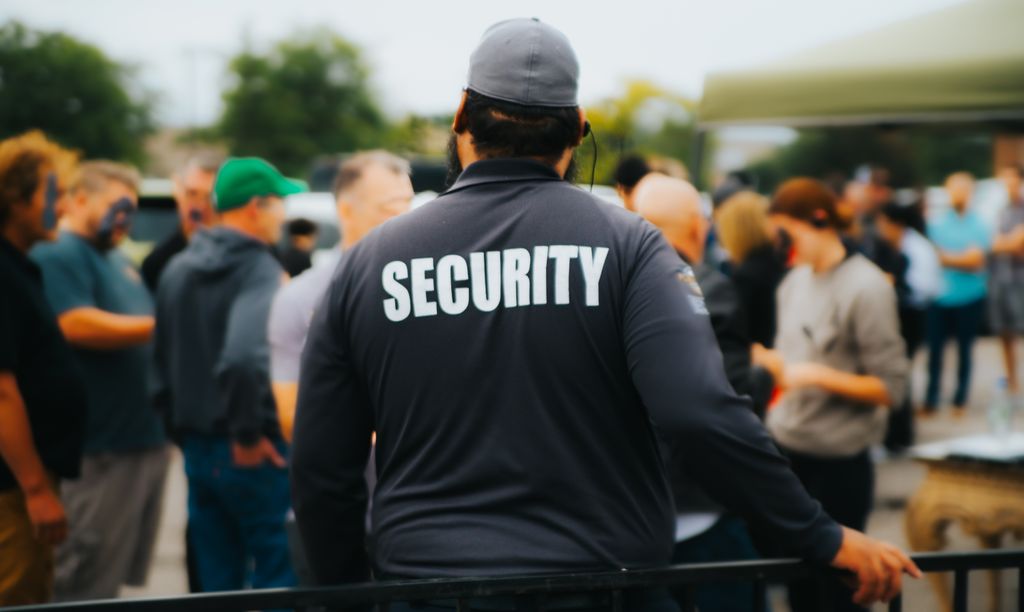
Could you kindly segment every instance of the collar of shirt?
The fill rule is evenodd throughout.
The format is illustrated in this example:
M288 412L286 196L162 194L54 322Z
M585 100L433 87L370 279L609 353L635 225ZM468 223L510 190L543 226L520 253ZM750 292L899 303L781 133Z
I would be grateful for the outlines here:
M34 278L40 280L42 276L40 268L23 253L4 238L0 236L0 253L5 254L19 267Z
M564 180L553 167L535 160L522 158L483 159L473 163L462 172L454 184L442 196L470 187L486 184L525 181L560 181Z
M973 220L974 214L972 210L968 209L963 214L959 213L951 207L946 211L946 215L942 218L946 223L955 224L966 223Z
M97 247L94 241L76 232L68 230L60 230L60 236L67 235L70 239L75 240L101 255L101 257L106 255L106 253Z

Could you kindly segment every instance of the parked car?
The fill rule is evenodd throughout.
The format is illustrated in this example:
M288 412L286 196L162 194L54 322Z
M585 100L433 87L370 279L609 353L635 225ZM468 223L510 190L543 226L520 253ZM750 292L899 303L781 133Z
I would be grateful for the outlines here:
M119 246L134 263L141 266L141 262L157 244L172 234L179 225L177 210L172 193L172 181L168 179L154 178L144 178L140 184L139 207L134 219L128 238Z

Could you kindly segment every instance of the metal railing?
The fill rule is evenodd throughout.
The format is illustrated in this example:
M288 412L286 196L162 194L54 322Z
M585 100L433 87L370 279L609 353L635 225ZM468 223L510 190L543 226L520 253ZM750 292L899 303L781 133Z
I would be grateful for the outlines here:
M684 600L693 601L693 591L699 584L715 582L740 582L754 584L754 609L763 610L766 603L766 590L769 584L805 578L825 579L834 571L795 560L754 561L671 566L662 568L614 572L492 578L439 579L379 582L331 587L254 590L191 595L175 597L111 600L54 604L42 606L7 608L11 612L34 610L53 612L221 612L276 609L310 610L344 608L370 604L385 612L392 601L451 602L451 607L461 612L469 611L477 601L490 598L503 598L527 603L519 609L545 610L545 600L559 595L604 593L608 595L607 609L616 612L625 610L625 594L636 590L665 588L684 593ZM1019 578L1016 609L1024 612L1024 549L964 553L926 553L912 557L923 572L954 572L953 608L955 612L966 612L968 603L968 573L977 570L1017 570ZM889 603L890 612L902 611L902 597ZM691 602L682 612L695 610Z

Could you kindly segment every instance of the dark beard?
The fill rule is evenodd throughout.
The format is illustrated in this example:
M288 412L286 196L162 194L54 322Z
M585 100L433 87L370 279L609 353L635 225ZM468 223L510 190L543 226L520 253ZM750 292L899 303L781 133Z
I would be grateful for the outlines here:
M458 156L457 147L457 139L454 132L450 134L447 146L447 173L445 183L446 189L451 187L462 173L463 169L461 162Z
M456 181L464 169L458 156L456 135L452 133L449 138L447 145L447 171L445 183L445 188L450 188ZM578 178L578 166L576 149L574 150L571 157L564 176L564 180L576 185Z
M575 185L578 181L578 172L577 153L575 149L574 149L569 161L564 177L565 181Z
M114 248L113 237L111 233L101 231L93 238L92 243L93 247L102 253L106 253Z

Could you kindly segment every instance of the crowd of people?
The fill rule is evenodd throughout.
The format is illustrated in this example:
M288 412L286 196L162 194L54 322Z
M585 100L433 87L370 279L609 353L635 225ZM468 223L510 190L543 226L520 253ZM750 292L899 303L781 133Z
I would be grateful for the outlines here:
M1023 166L1009 165L997 170L1005 200L992 227L972 205L976 179L966 171L948 175L943 188L949 207L934 206L929 214L925 194L915 190L896 192L885 183L888 173L876 168L869 181L825 182L836 202L831 224L847 250L864 256L883 272L897 296L898 327L910 360L924 344L928 350L926 394L914 404L908 385L900 407L890 413L886 442L888 449L897 453L913 443L912 417L931 418L946 405L955 419L962 417L969 403L974 340L986 329L1001 340L1006 388L1013 403L1023 408L1015 346L1024 329L1024 172ZM770 201L756 193L744 172L729 175L712 195L706 257L729 278L739 295L746 322L746 335L752 344L771 349L776 338L778 286L799 258L799 251L785 225L772 220ZM634 207L633 190L651 170L639 156L626 156L617 169L618 191L627 207ZM944 355L950 339L956 339L958 365L954 394L946 398L941 397Z
M450 150L455 183L435 201L410 212L413 194L408 161L385 151L360 152L340 163L333 189L342 243L314 263L315 224L285 220L285 198L307 189L260 158L196 156L173 176L180 226L137 267L120 251L138 207L139 173L128 165L79 157L35 131L0 142L0 386L0 606L117 597L122 585L143 585L152 559L173 445L181 450L188 487L187 563L192 591L217 591L380 579L600 570L793 554L853 572L857 587L839 581L788 585L793 611L815 610L825 596L841 611L892 598L915 566L901 551L863 536L874 495L873 446L904 449L914 441L909 361L923 343L929 348L927 392L917 413L927 419L940 407L944 344L954 335L960 351L954 415L968 407L972 346L984 316L1003 342L1008 390L1019 398L1014 341L1024 330L1024 197L1020 167L999 170L1010 200L991 230L971 208L972 176L956 172L945 184L951 207L926 215L922 198L903 201L887 186L884 171L837 188L811 178L792 178L764 198L743 174L729 175L707 205L693 185L637 155L624 158L615 174L624 209L607 205L571 184L574 150L591 128L576 100L579 66L565 36L537 20L511 20L490 28L471 58L467 89L453 123ZM752 609L754 588L707 585L696 591L700 610ZM673 610L673 595L656 590L630 595L629 610ZM586 595L565 609L601 609L606 603ZM416 609L455 607L439 600Z

